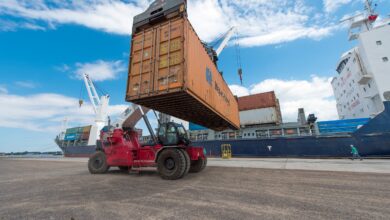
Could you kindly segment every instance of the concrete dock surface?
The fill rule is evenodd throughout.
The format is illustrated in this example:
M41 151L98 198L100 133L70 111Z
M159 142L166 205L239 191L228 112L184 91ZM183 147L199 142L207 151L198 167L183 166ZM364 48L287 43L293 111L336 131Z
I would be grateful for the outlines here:
M130 174L121 172L113 167L108 174L100 175L89 175L86 165L86 159L20 159L0 158L0 219L204 219L390 219L390 174L384 171L390 168L390 160L367 160L361 161L339 160L262 159L210 159L208 167L202 173L190 174L183 179L175 181L162 180L155 171L145 171L140 174ZM324 168L341 172L319 171Z
M358 172L383 173L390 173L390 159L363 159L363 161L346 159L308 159L286 158L233 158L229 159L213 158L208 158L208 166L225 167L250 168L280 169L295 170L306 170L329 171ZM89 158L65 158L61 157L53 158L16 158L14 157L10 159L21 160L57 161L66 162L87 162Z

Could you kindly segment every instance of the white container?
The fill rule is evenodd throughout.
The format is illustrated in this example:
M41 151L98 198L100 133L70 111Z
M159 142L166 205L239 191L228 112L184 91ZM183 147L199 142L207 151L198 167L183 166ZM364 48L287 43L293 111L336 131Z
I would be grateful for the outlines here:
M250 125L267 124L279 124L281 121L277 113L276 107L270 107L266 108L263 108L250 110L242 111L239 112L240 120L241 125L244 126Z

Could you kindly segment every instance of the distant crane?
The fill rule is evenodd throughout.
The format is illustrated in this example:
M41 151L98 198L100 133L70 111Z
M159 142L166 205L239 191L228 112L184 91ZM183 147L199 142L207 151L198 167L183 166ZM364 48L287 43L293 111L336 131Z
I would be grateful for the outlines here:
M219 56L224 49L227 45L231 38L235 35L236 35L235 47L238 70L238 76L239 74L241 85L242 83L242 70L241 61L240 48L238 38L237 28L233 26L226 33L219 37L211 47L212 48L211 53L209 52L215 63L218 59ZM212 47L219 43L220 42L221 42L217 48L216 50Z
M103 94L99 99L99 97L94 84L88 74L83 74L83 78L86 89L92 106L95 114L95 124L92 126L89 141L88 145L94 145L100 134L100 130L105 126L108 119L108 112L109 100L110 98L108 94ZM82 99L79 100L80 108L83 103Z
M236 28L234 26L230 28L220 39L222 39L222 41L218 48L215 51L217 56L221 55L220 54L226 46L232 37L234 33Z

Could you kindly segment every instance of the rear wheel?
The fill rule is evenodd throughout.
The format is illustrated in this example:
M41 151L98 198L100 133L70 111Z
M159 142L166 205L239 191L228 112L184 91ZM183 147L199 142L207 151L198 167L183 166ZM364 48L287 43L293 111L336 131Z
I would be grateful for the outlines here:
M186 150L184 149L180 149L180 150L183 154L185 156L186 162L186 168L183 174L183 177L188 174L189 171L191 166L191 161L189 156Z
M191 161L191 166L189 172L194 173L202 171L207 165L207 160L206 156L203 160L203 158L199 158L198 160Z
M186 168L186 160L185 156L182 152L182 151L176 148L167 148L169 149L164 149L159 155L157 161L157 165L158 171L160 175L163 179L171 180L175 180L180 178L184 175Z
M92 174L101 174L107 172L107 171L109 168L109 166L107 164L106 157L104 153L100 151L98 151L95 153L89 158L88 165L89 172Z

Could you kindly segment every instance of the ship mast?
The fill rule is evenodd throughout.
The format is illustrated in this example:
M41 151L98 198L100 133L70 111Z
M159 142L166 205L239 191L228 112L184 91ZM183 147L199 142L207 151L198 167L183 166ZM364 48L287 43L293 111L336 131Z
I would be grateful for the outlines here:
M373 28L373 24L376 20L378 16L372 7L372 1L368 0L365 0L365 12L360 13L356 15L349 17L340 21L342 23L348 21L350 22L349 33L349 40L351 41L357 39L360 33L371 30Z

